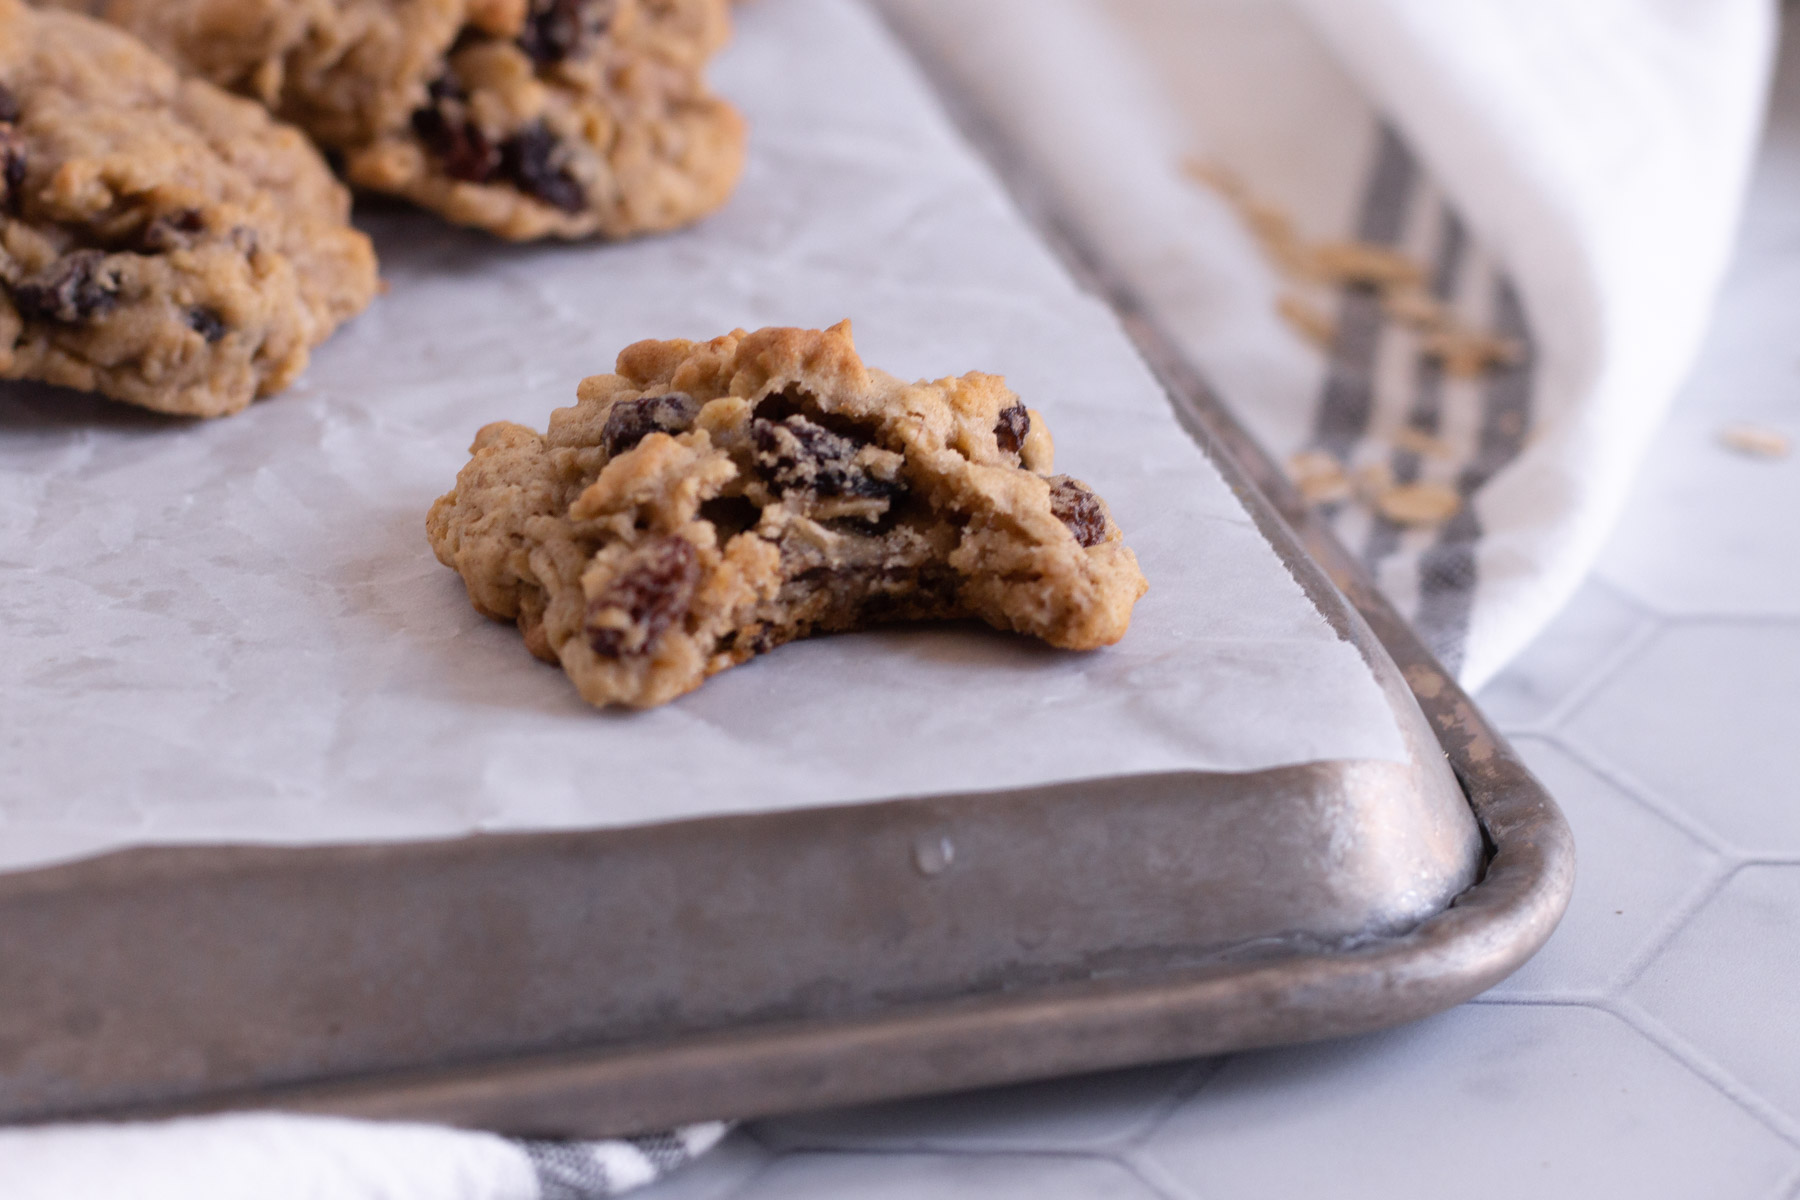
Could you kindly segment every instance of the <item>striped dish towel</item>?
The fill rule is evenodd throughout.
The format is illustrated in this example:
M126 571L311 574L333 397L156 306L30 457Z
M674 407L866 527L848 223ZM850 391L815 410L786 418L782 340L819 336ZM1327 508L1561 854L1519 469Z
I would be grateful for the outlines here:
M1699 344L1728 255L1769 80L1777 22L1775 0L1088 0L884 0L886 10L1059 211L1118 273L1263 445L1282 460L1444 662L1478 688L1537 632L1580 582L1623 503L1633 471Z

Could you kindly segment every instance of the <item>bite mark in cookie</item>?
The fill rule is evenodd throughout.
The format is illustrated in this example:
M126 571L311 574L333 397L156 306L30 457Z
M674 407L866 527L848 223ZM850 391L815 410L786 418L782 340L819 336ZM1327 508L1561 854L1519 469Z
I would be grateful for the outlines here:
M1078 480L1053 474L1048 430L997 377L980 374L909 384L862 365L846 323L829 330L767 329L706 342L643 342L622 352L615 373L583 380L575 406L554 412L547 435L507 422L482 429L454 488L432 507L427 530L439 560L458 571L479 611L518 623L532 652L560 664L591 703L643 707L660 704L698 686L705 677L800 637L888 622L973 617L1071 649L1092 649L1119 640L1146 585L1102 499Z

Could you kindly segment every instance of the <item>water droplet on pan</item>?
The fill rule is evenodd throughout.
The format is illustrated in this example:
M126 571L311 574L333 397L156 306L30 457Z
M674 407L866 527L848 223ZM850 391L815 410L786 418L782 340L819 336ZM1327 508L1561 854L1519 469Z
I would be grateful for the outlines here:
M955 845L947 834L926 834L916 838L913 849L914 863L920 873L930 877L940 874L953 863L955 855Z

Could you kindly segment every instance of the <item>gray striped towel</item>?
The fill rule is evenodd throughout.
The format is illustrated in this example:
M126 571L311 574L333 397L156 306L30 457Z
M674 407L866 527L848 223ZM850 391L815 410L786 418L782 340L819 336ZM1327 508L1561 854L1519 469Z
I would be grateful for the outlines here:
M1466 658L1479 577L1478 550L1485 530L1472 499L1487 482L1518 458L1534 428L1535 343L1514 283L1500 266L1476 247L1455 204L1427 179L1415 156L1391 125L1381 123L1355 230L1357 241L1401 249L1420 245L1429 293L1453 311L1474 311L1481 326L1514 345L1514 357L1469 380L1453 377L1441 359L1422 350L1419 334L1385 312L1377 289L1361 284L1340 284L1335 325L1307 442L1350 468L1375 466L1400 486L1435 479L1456 495L1460 505L1442 522L1406 524L1351 498L1323 502L1342 540L1351 547L1445 665L1460 673ZM1394 431L1404 429L1422 436L1396 439Z
M1768 84L1778 14L1770 0L1675 5L1639 0L1575 6L1560 0L988 0L881 0L985 140L1002 147L1015 188L1038 194L1139 307L1153 316L1262 444L1293 468L1387 593L1467 685L1479 686L1525 644L1576 588L1626 499L1633 471L1699 347L1730 249Z

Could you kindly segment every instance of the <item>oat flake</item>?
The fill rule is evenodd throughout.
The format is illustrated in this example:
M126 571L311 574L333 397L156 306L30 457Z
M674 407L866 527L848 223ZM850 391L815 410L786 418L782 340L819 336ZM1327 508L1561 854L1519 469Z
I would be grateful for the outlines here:
M1744 423L1733 423L1720 428L1717 437L1725 447L1746 456L1773 460L1787 457L1792 449L1791 439L1784 433L1770 428Z
M1455 515L1462 506L1462 499L1454 489L1441 483L1424 482L1393 486L1380 494L1374 503L1382 515L1397 523L1412 526L1437 525Z

